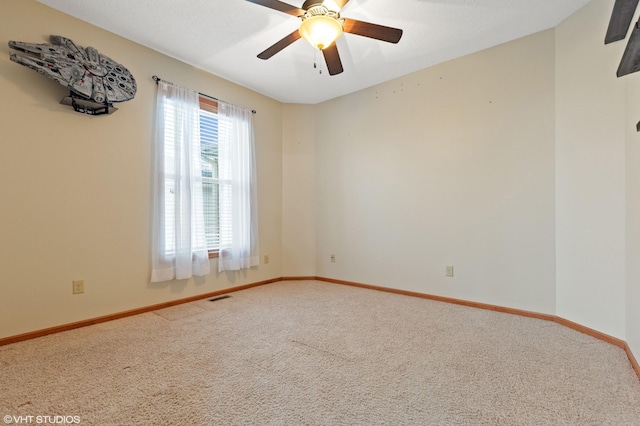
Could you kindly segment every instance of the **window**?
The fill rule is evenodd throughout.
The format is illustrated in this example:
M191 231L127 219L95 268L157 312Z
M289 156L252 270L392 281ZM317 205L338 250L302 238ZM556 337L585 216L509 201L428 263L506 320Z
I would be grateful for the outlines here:
M206 243L210 257L216 257L219 249L220 239L219 194L218 122L217 107L217 103L204 97L200 97L200 132L201 154L201 164L203 199L204 221L206 237Z
M257 217L257 197L252 112L248 109L200 96L197 92L162 81L158 81L154 146L152 241L152 282L189 278L210 273L210 257L218 257L218 272L245 269L259 265Z
M202 177L201 167L200 120L199 96L197 92L159 80L158 85L154 139L152 238L152 265L151 282L167 281L173 279L187 279L193 276L201 276L211 273L204 227Z

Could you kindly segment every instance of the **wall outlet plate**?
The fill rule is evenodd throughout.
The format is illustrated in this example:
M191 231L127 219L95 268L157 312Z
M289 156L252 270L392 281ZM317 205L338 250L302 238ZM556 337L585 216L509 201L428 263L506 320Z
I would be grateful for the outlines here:
M74 280L73 282L73 286L72 288L73 294L77 294L84 293L84 281L82 280Z

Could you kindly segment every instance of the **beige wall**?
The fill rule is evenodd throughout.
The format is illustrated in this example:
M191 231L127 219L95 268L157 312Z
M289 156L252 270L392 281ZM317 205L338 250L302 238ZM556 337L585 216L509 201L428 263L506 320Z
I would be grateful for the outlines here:
M547 313L555 313L554 240L554 32L550 30L433 67L318 106L316 127L317 186L317 273L322 276L494 304ZM445 278L445 266L454 265L454 278ZM336 263L330 263L330 254L336 254Z
M282 104L43 6L32 0L3 0L0 6L0 123L0 241L0 338L49 327L281 276L282 272ZM260 252L270 255L270 263L239 274L212 274L203 279L157 284L149 284L150 172L153 116L156 86L150 77L155 74L165 79L258 111L255 117L259 192ZM137 80L138 92L134 100L118 105L119 110L110 116L92 117L81 115L58 103L68 92L65 88L31 70L10 61L7 40L47 43L49 34L63 35L86 47L92 46L128 67ZM71 284L74 279L85 279L86 293L72 296ZM215 259L211 269L218 270Z
M613 1L593 1L556 28L557 87L556 186L557 221L557 312L560 316L617 337L625 337L625 139L626 135L625 90L627 78L616 78L615 73L626 43L622 42L604 46L604 37L613 5Z
M559 316L626 340L637 358L640 351L640 171L640 134L635 130L640 117L640 74L636 73L619 78L615 74L628 39L605 46L603 42L614 0L591 2L556 28L557 90L556 176L557 225L557 312ZM640 15L637 10L633 23Z
M626 331L625 338L637 359L640 359L640 166L640 136L635 127L640 120L640 75L627 79L626 101L627 109L626 128L627 132L625 157L626 157L626 262Z
M314 185L316 173L315 150L315 105L298 105L288 104L283 106L283 237L283 275L288 277L297 276L315 276L315 248L316 244L315 233L316 209Z

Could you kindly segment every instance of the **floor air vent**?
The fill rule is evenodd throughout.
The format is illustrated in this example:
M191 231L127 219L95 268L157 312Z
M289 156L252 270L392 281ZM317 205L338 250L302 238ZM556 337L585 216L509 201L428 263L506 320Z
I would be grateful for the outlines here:
M215 297L211 299L208 300L213 302L225 299L232 297L228 295L222 295L224 296Z

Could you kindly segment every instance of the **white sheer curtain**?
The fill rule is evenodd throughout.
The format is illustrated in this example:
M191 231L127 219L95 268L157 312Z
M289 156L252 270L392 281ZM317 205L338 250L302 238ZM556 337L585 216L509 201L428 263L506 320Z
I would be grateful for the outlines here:
M211 272L206 245L202 201L202 186L199 119L199 93L159 80L157 87L157 96L153 176L152 258L152 282L166 281L173 279L185 279L195 275L205 275Z
M220 205L220 244L218 264L218 271L246 269L259 264L258 243L258 226L256 180L253 125L253 116L251 110L218 101L219 159Z

